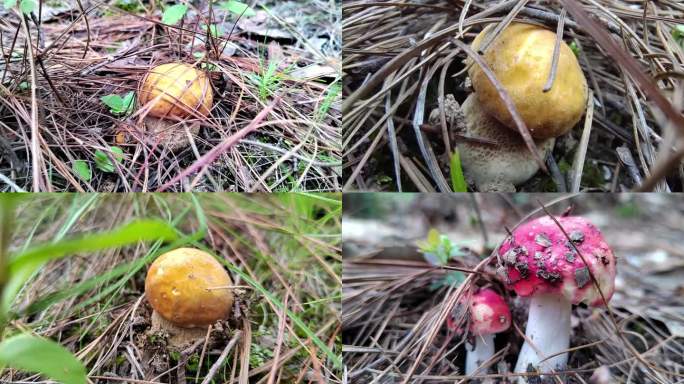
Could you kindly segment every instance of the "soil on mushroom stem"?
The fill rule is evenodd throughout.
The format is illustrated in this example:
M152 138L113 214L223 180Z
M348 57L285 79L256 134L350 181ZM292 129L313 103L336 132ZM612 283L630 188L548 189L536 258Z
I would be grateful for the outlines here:
M684 218L681 197L662 194L622 194L567 196L561 202L550 204L563 195L533 194L481 194L475 195L410 194L379 197L372 194L358 194L345 200L344 234L343 286L343 344L348 346L344 356L353 383L396 379L389 364L395 364L401 373L407 373L415 362L419 362L416 374L452 382L460 380L465 363L465 350L462 336L448 331L446 322L438 325L435 320L458 289L473 287L463 285L468 274L432 267L425 259L436 260L434 256L425 258L417 249L425 246L428 229L435 228L458 248L448 266L473 270L507 235L506 228L512 229L523 217L539 208L539 202L547 204L550 212L559 215L572 206L574 215L583 216L599 228L618 259L615 292L609 304L616 320L625 326L624 341L619 337L606 307L593 308L582 305L572 307L570 347L586 346L570 353L569 368L588 383L591 377L608 377L604 383L625 381L633 368L644 372L655 366L671 380L676 381L674 367L684 362L677 340L682 337L683 321L670 315L684 311L684 301L681 297L684 257L677 247L684 232L679 224ZM528 303L507 292L496 277L496 261L482 269L477 286L493 286L506 293L514 322L524 333ZM490 372L513 367L523 341L512 326L509 331L497 334L495 339L496 351L504 351ZM673 350L658 348L635 367L631 366L631 348L642 351L661 344L672 346ZM484 246L480 224L487 230L489 247ZM424 356L417 356L433 332L437 336L427 344ZM568 383L580 383L573 375L566 378ZM378 344L383 346L383 355L374 352ZM442 214L435 214L434 206L444 207ZM477 202L479 214L474 210L473 201Z
M35 64L38 72L37 98L40 145L36 154L32 147L30 62L24 54L25 39L19 17L0 7L0 36L8 61L0 60L0 84L7 94L0 95L7 103L0 105L0 174L7 175L14 185L0 181L0 191L34 190L34 174L40 191L80 191L125 192L156 189L169 182L203 156L254 121L258 114L278 99L273 111L242 141L220 155L192 187L199 191L288 190L335 191L341 179L340 158L340 87L338 79L341 38L337 30L339 3L304 0L293 2L264 2L245 11L239 21L234 9L240 2L218 1L210 14L208 1L192 8L172 28L159 25L163 9L147 9L137 3L124 0L94 6L88 13L88 23L72 23L72 16L79 13L76 2L43 1L40 29L29 22L32 37L40 36L42 48L50 47ZM174 62L190 63L210 76L214 95L214 107L207 119L190 118L164 125L163 129L157 129L125 107L138 104L126 96L131 92L137 96L138 83L152 66ZM186 186L176 183L167 187L166 191L185 190ZM207 19L214 20L209 33L205 24ZM50 44L68 31L59 44ZM101 97L112 97L108 104Z

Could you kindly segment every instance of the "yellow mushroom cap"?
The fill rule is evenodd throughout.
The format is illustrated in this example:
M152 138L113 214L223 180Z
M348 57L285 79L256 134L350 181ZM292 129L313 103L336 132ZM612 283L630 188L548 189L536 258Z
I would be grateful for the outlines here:
M149 110L148 115L156 117L174 117L183 118L195 115L207 116L212 106L213 96L209 80L205 73L185 63L170 63L160 65L153 68L146 74L141 83L139 91L139 103L144 106L151 102L153 103Z
M227 318L231 311L234 299L231 290L226 286L231 286L232 282L228 274L219 262L211 255L198 249L186 248L179 248L161 255L153 262L148 271L145 283L145 294L153 309L163 318L178 326L187 328L207 326L221 319Z
M541 27L523 23L512 23L492 42L483 54L483 58L510 96L533 137L538 138L546 138L557 137L567 132L579 121L585 110L588 94L587 82L574 54L567 44L561 41L556 75L551 89L547 93L543 91L551 69L556 36L554 32ZM508 128L518 130L509 112L493 85L478 65L474 62L469 70L469 75L478 98L485 110ZM477 51L486 34L493 29L491 24L481 32L472 43L473 49Z

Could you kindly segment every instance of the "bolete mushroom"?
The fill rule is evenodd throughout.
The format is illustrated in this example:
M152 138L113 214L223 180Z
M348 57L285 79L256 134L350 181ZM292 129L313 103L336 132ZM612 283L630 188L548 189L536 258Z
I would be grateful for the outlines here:
M203 117L208 115L213 103L213 95L209 80L206 74L190 65L183 63L169 63L153 67L145 76L141 82L139 92L139 102L141 106L149 108L147 114L154 117L162 118L175 117L181 119L192 116Z
M230 315L234 299L231 289L232 282L227 272L213 256L200 250L191 248L179 248L161 255L153 262L148 271L145 282L145 295L153 309L152 331L166 331L169 335L169 344L175 347L184 345L204 336L209 325L226 318Z
M534 138L544 139L560 136L567 132L579 121L585 110L588 94L587 83L581 68L574 54L567 44L561 41L556 73L552 86L549 91L544 91L552 66L552 61L556 39L555 33L542 27L523 23L510 23L484 51L483 58L498 80L513 100L516 108ZM474 90L483 109L506 127L519 132L507 108L494 86L476 63L472 63L468 71ZM477 51L488 33L494 29L489 25L473 41L472 48Z
M531 296L525 335L526 339L519 354L515 369L519 373L532 370L544 373L564 369L568 359L567 349L569 345L571 308L573 304L586 303L593 306L599 306L605 304L596 286L597 284L607 301L613 296L616 271L616 261L612 251L597 228L583 217L556 217L563 231L552 218L545 216L522 224L502 243L497 252L499 263L498 271L508 288L513 290L520 296ZM596 284L592 281L591 275L595 278Z
M470 375L475 374L479 367L493 356L495 351L494 344L494 334L503 332L509 328L511 323L511 314L508 306L504 299L495 290L488 288L480 290L472 296L469 308L470 322L469 330L471 335L470 340L466 344L466 365L465 374ZM451 316L447 320L448 327L453 330L460 331Z
M153 67L144 77L140 83L138 101L141 107L145 109L144 122L146 130L152 139L171 151L187 148L189 143L188 133L195 135L199 132L200 126L198 120L208 115L212 107L213 101L213 94L208 76L203 72L186 63L169 63ZM192 117L196 119L188 121L184 121Z
M495 145L478 142L474 140L460 140L457 144L464 174L474 184L480 192L503 191L515 192L515 186L523 183L532 177L539 169L539 164L535 161L521 136L517 133L504 127L496 120L485 112L475 96L472 94L467 97L462 106L462 111L465 117L465 134L470 137L494 141ZM537 147L544 158L553 148L555 139L536 140Z

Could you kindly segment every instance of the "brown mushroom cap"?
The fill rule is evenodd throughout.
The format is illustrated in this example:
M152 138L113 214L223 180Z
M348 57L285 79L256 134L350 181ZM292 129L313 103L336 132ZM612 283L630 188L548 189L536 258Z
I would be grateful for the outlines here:
M205 73L185 63L169 63L157 66L151 69L141 81L138 100L141 106L145 106L149 103L152 103L149 110L148 115L161 118L171 117L184 118L192 116L207 116L212 106L213 100L212 89L208 78Z
M497 79L507 91L533 137L543 139L563 135L576 125L585 111L588 94L587 82L580 66L574 54L567 44L561 42L556 75L551 89L547 93L543 91L551 69L556 36L554 32L538 26L522 23L512 23L491 43L482 56ZM469 70L469 75L479 100L486 111L511 130L518 132L517 127L495 88L477 64L472 64ZM485 36L493 29L491 24L477 36L471 45L477 51Z
M234 299L231 290L226 286L232 286L232 282L228 274L220 263L211 255L198 249L186 248L179 248L161 255L153 262L148 271L145 283L145 290L146 296L152 307L161 317L178 326L187 328L208 326L218 320L227 318L230 314Z
M539 169L539 165L535 160L519 134L506 128L485 112L475 96L471 93L461 106L466 122L466 135L474 138L489 139L499 144L495 146L475 142L461 141L457 145L464 173L478 188L480 192L497 191L509 191L509 186L522 184L533 176ZM537 140L536 144L542 155L546 156L554 146L555 138L545 140Z

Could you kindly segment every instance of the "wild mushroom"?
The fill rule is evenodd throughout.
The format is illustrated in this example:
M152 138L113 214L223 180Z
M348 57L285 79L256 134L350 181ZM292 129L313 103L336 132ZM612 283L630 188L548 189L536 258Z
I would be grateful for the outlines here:
M472 296L469 309L471 341L466 342L466 368L465 373L468 375L474 374L480 366L492 357L495 351L494 344L494 335L509 329L511 322L511 314L508 306L504 299L497 292L489 288L480 290ZM452 317L447 318L448 327L453 330L459 330Z
M213 103L213 95L209 79L205 73L187 64L181 63L170 63L160 65L153 68L147 73L140 83L138 101L141 107L146 109L144 121L145 128L149 135L170 151L187 148L189 143L188 132L194 135L199 134L200 125L199 120L209 114ZM185 121L188 118L194 118L189 121Z
M209 325L226 318L230 315L234 299L230 288L232 282L228 274L219 262L211 255L198 249L188 248L179 248L161 255L153 262L148 271L145 282L145 291L146 297L153 309L152 331L166 331L169 335L169 344L174 347L179 347L204 336Z
M510 23L485 50L483 58L498 80L509 94L532 136L541 139L557 137L569 131L580 119L584 112L588 94L587 83L581 68L574 54L567 44L561 41L555 77L551 89L544 91L551 68L556 36L554 32L538 26L524 23ZM517 132L518 130L508 110L491 82L477 64L472 64L469 69L469 75L476 94L484 110L508 128ZM493 29L491 24L477 36L472 44L473 50L478 50L486 35Z
M568 357L567 350L569 345L571 309L573 304L586 303L594 307L605 303L591 277L595 279L607 302L613 295L616 270L616 261L613 253L598 229L583 217L555 217L566 233L549 216L532 220L520 226L502 244L497 251L500 264L498 270L506 285L520 296L531 296L526 331L526 340L519 354L515 369L519 373L534 370L545 373L566 368Z
M208 115L213 103L213 95L209 80L205 73L185 63L169 63L154 67L146 74L141 83L139 91L139 102L141 106L149 108L148 115L160 118L176 117L182 119L193 115L203 117Z
M472 140L459 140L457 146L465 176L476 185L479 192L502 191L508 191L515 192L515 186L523 183L532 177L539 169L539 165L531 155L522 138L518 133L505 128L497 121L485 112L473 94L467 97L462 106L462 110L465 117L466 135L473 138L486 139L493 141L496 145L486 144ZM544 157L553 149L555 138L543 140L537 140L536 145Z

